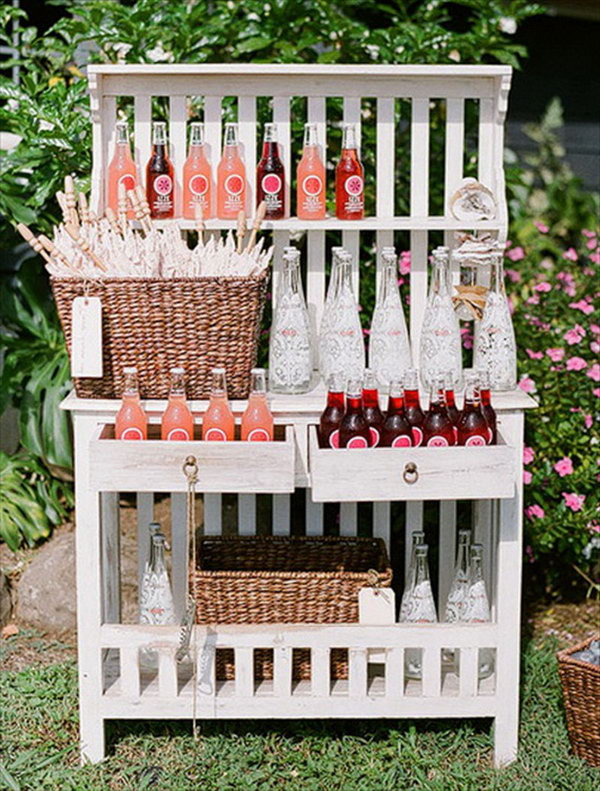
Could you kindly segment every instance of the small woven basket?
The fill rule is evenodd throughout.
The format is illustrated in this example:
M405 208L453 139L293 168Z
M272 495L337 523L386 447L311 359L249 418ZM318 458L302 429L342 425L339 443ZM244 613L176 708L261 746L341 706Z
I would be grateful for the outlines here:
M123 367L136 365L142 398L168 398L171 367L184 367L186 374L187 398L198 399L209 396L211 371L212 367L225 367L227 376L228 391L230 398L245 398L248 394L251 369L256 365L260 324L269 274L265 271L261 275L248 277L156 278L108 278L89 280L78 278L51 278L51 285L68 349L71 355L71 316L73 298L84 295L100 297L102 305L103 376L99 378L75 378L74 383L77 396L84 398L116 398L121 396L124 383Z
M557 653L569 736L574 753L594 767L600 767L600 666L572 658L573 654L586 648L597 636Z
M376 538L253 536L249 537L203 537L198 542L196 568L191 570L190 589L196 593L196 623L345 623L358 621L358 591L375 583L383 588L391 585L392 573L384 541ZM257 649L254 653L255 680L273 679L273 651L268 649ZM293 651L292 674L294 680L311 679L310 650L299 648ZM235 676L233 649L218 649L216 660L217 680L232 680ZM342 648L331 651L331 677L336 679L348 678L347 650Z

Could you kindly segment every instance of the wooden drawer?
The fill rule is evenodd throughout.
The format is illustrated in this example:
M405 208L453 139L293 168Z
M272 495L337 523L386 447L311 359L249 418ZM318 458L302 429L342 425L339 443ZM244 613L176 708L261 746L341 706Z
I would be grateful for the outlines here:
M319 448L316 425L309 425L309 458L312 498L316 502L464 499L510 498L514 495L517 476L521 468L515 448L507 445L499 431L497 445L482 447L412 448L325 449Z
M90 486L99 491L136 491L170 492L187 491L187 480L182 469L187 456L194 456L198 464L198 480L195 491L211 493L291 493L294 489L295 440L293 426L275 426L275 439L271 442L205 442L200 439L200 425L195 426L195 439L191 441L161 441L159 425L149 426L149 438L145 441L126 441L114 439L114 424L101 424L90 444Z

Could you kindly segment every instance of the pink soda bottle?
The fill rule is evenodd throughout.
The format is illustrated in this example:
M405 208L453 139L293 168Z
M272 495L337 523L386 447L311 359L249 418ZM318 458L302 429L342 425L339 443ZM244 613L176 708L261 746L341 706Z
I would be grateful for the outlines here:
M487 371L478 370L477 373L479 377L480 393L482 410L488 424L489 440L489 444L495 445L497 442L497 416L491 402L491 392L489 375Z
M364 170L359 158L356 127L354 124L344 124L343 129L342 151L340 159L336 167L335 184L336 210L336 218L343 220L359 220L364 218Z
M339 442L340 448L354 449L370 447L371 431L363 413L362 394L362 388L360 380L351 380L348 384L346 395L346 410L340 425Z
M147 416L140 403L137 369L136 367L124 367L124 377L125 381L122 398L122 403L115 420L115 439L132 440L147 440Z
M379 405L379 396L377 379L371 369L366 369L362 392L363 402L363 414L370 428L371 436L370 447L377 447L380 443L381 431L384 420L384 416Z
M470 374L465 377L465 385L464 404L457 427L457 444L468 446L483 446L489 443L489 434L487 422L481 408L479 392L479 382L477 374Z
M408 447L413 446L413 441L412 428L406 417L404 405L404 393L402 383L397 380L390 381L390 390L387 411L382 428L381 439L381 447Z
M170 390L168 404L161 421L161 439L173 441L188 441L194 438L194 424L193 417L186 400L184 378L184 369L179 367L171 368Z
M164 122L154 122L153 126L152 153L146 167L146 198L149 205L151 218L156 219L171 219L174 215L174 169L168 153L166 125Z
M241 430L241 439L245 441L264 442L273 440L274 429L273 418L267 400L266 373L264 368L254 368L251 372L251 390L247 407L242 417Z
M405 375L404 382L404 404L406 417L411 427L413 441L413 445L417 447L421 445L423 440L423 430L422 428L425 416L421 408L419 394L418 375L416 369L408 369Z
M320 418L319 429L319 445L323 448L339 448L339 432L340 424L345 413L345 395L344 388L341 377L334 375L330 378L326 406Z
M256 183L256 203L257 209L264 200L265 206L265 219L270 220L282 219L286 216L285 195L285 178L284 167L279 155L279 148L277 138L277 126L274 122L265 124L262 156L257 166Z
M118 121L115 126L116 132L115 152L108 168L108 181L107 204L116 215L118 211L118 199L119 185L123 184L126 191L133 190L137 183L136 166L131 154L128 126L126 121ZM133 209L129 208L127 214L130 219L134 218Z
M235 437L235 421L227 398L226 375L225 368L212 368L212 381L209 405L202 421L202 440L207 441L233 441Z
M238 140L238 126L234 123L226 123L225 128L225 136L222 157L217 170L217 218L222 219L236 219L240 211L246 209L246 176L245 167L240 154Z
M183 218L195 220L196 214L196 206L201 206L203 219L208 219L212 217L212 175L211 166L206 156L204 141L204 124L195 122L191 124L191 135L188 156L183 169Z
M325 197L326 181L325 167L320 155L317 139L317 126L311 122L304 125L304 138L303 153L297 169L297 215L299 219L314 220L324 219L326 212L326 201Z
M430 447L444 447L456 445L454 426L446 408L445 399L445 376L437 376L434 380L431 392L430 405L422 425L423 435L423 445Z

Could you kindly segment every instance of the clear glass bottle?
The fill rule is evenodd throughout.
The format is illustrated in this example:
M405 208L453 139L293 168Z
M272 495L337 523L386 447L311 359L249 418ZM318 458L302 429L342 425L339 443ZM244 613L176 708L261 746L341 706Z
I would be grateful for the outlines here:
M280 280L278 295L270 332L269 357L269 387L272 392L281 393L304 393L310 390L313 367L313 359L309 315L303 293L300 271L300 252L295 248L288 248L283 257L283 269Z
M468 588L463 614L462 621L468 623L487 623L491 621L490 606L482 570L483 548L482 544L472 544L470 550L470 568ZM495 660L493 648L479 648L478 673L479 679L487 678L494 673Z
M458 543L454 576L446 602L444 618L445 622L454 622L461 621L465 609L467 596L469 589L469 582L471 534L471 529L460 529L458 535Z
M334 294L330 303L326 301L319 335L319 359L321 375L326 383L332 375L340 374L346 380L355 379L362 380L365 368L365 352L362 329L359 316L358 306L352 287L351 273L352 256L345 251L339 251L337 255L336 273L331 276L336 278Z
M415 548L415 563L410 582L410 589L407 599L404 617L401 621L409 623L437 623L437 615L431 586L428 562L428 545L419 543ZM405 649L405 676L409 679L422 679L422 648L412 649Z
M420 343L419 360L421 380L425 388L430 389L436 378L451 373L455 387L461 384L462 376L462 354L459 323L454 310L449 288L448 267L448 248L440 247L433 251L433 261L428 298L423 320Z
M410 559L406 577L405 585L401 601L399 621L403 622L406 621L406 616L408 601L410 595L415 565L415 552L416 546L424 544L426 534L422 531L412 531L411 538Z
M476 324L474 344L474 368L488 373L490 386L496 390L513 390L516 386L517 378L516 355L516 343L513 325L504 286L504 275L502 259L502 251L497 244L491 256L491 268L490 285L481 321Z
M151 536L150 553L143 576L140 591L140 624L166 625L175 623L175 615L172 591L165 562L165 537L157 528L157 523L150 523ZM158 652L152 649L141 648L140 653L140 665L155 669L158 665Z
M412 366L412 359L407 327L398 286L397 256L393 248L382 249L382 268L380 288L373 315L369 339L369 364L377 377L381 386L388 387L392 380L402 380L405 374Z

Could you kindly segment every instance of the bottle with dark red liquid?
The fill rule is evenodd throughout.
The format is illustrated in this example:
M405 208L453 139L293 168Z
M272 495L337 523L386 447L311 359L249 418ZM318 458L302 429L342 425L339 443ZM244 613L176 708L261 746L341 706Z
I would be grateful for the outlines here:
M167 219L174 217L174 187L173 166L169 158L167 142L166 127L165 122L154 122L153 126L152 153L146 168L146 196L150 209L151 219Z
M285 215L285 184L284 167L279 155L279 151L277 139L277 127L275 123L265 123L262 157L257 165L256 207L264 201L266 205L265 219L282 219Z
M358 155L356 128L354 124L344 124L343 129L342 151L340 159L336 167L335 189L336 199L336 218L343 220L353 220L364 219L364 171Z
M408 447L413 446L412 429L406 417L404 406L404 395L402 383L397 380L393 380L390 384L390 389L387 412L383 423L381 435L381 447Z
M351 380L348 384L346 395L346 410L340 425L339 436L339 447L353 449L368 448L370 444L371 432L363 412L362 397L362 386L360 380Z
M345 412L345 397L344 386L340 377L332 376L329 381L329 386L327 400L327 404L320 418L319 431L319 445L323 448L339 448L339 427Z
M482 410L488 424L489 440L489 444L495 445L497 442L497 418L496 413L491 403L491 391L488 371L477 370L479 378L481 403Z
M379 405L379 397L377 380L371 369L366 369L362 392L363 400L363 412L371 433L371 447L377 447L380 443L381 430L384 418Z
M406 417L411 427L412 432L413 444L416 447L422 444L423 438L423 432L422 427L425 416L420 406L418 376L416 369L408 369L405 375L404 382L404 405Z
M455 440L457 439L457 427L460 416L460 412L456 406L454 386L454 377L452 372L448 371L445 375L445 394L446 408L454 426Z
M465 378L464 404L457 427L457 444L468 446L483 446L488 444L489 437L488 424L481 408L479 392L479 382L477 374L469 374Z
M445 399L445 380L444 376L435 377L431 392L430 405L423 422L423 445L430 447L441 447L452 446L456 444L454 426L446 408Z

